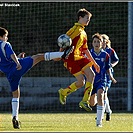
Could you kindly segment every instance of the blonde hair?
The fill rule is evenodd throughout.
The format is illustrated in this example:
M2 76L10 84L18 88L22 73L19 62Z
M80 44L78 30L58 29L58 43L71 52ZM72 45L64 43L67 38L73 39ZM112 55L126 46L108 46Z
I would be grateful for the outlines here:
M104 41L105 39L107 41L106 46L107 44L107 47L111 48L111 42L109 38L110 37L105 34L101 34L101 35Z

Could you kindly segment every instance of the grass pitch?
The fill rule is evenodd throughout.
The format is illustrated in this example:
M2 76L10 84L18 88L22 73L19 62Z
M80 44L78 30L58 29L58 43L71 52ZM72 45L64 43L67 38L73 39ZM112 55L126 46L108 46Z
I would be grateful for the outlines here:
M111 121L107 122L104 118L103 123L103 127L101 128L96 127L96 120L95 122L96 113L37 113L33 114L29 113L20 113L19 115L19 119L21 122L21 129L13 129L12 123L11 120L11 114L2 114L1 112L0 117L0 132L133 132L133 114L131 113L112 113L111 117Z

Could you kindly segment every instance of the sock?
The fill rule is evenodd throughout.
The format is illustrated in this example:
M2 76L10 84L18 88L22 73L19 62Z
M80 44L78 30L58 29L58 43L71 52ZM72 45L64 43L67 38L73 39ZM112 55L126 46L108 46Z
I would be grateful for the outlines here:
M104 106L97 105L97 124L101 124L102 122L102 117L104 113Z
M103 119L104 119L104 115L106 106L106 100L104 100L104 104L103 113L104 111L102 118Z
M61 58L61 56L65 53L63 52L46 52L44 55L45 61L47 61L57 58Z
M87 81L85 87L84 95L82 101L86 102L90 100L91 93L93 88L93 84L91 84L91 83Z
M67 88L62 91L62 95L65 95L66 96L70 94L78 89L76 86L75 82L73 83Z
M105 108L106 112L111 113L112 112L110 108L108 96L106 99L106 107Z
M18 120L18 116L19 108L19 98L12 98L12 117L16 116L17 121Z

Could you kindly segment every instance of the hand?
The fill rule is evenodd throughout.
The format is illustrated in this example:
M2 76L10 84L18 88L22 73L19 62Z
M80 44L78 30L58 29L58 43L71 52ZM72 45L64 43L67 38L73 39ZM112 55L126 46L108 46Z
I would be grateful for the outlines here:
M100 71L100 66L98 64L94 64L94 67L97 73L101 72Z
M17 70L20 70L22 67L19 62L16 67Z
M24 58L25 57L25 53L23 52L19 54L18 57L19 58Z
M111 78L111 79L114 84L118 82L117 81L115 78Z

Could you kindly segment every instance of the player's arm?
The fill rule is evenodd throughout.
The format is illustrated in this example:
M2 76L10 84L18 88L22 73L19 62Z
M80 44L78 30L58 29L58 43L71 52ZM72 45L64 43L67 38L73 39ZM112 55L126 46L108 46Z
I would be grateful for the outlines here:
M113 67L117 65L119 61L115 61L111 63L112 68Z
M113 75L110 68L107 70L107 73L114 84L115 83L118 81L113 77Z
M20 58L24 58L25 57L25 53L23 52L22 52L16 57Z
M115 78L114 79L113 74L111 70L111 58L107 52L105 60L105 67L106 71L113 83L116 83L117 82Z
M99 66L93 58L89 50L87 49L83 51L86 55L93 63L94 67L96 69L96 73L97 71L99 74L100 70L100 67Z
M11 54L12 61L13 60L16 64L16 69L19 70L22 68L21 64L19 62L17 57L15 53L13 54Z
M5 47L6 57L6 58L10 59L11 58L16 64L16 69L19 70L23 67L21 66L15 53L12 48L11 44L9 43L7 43Z
M119 60L118 56L115 51L116 50L112 49L112 54L110 55L111 59L111 66L114 67L118 64Z

